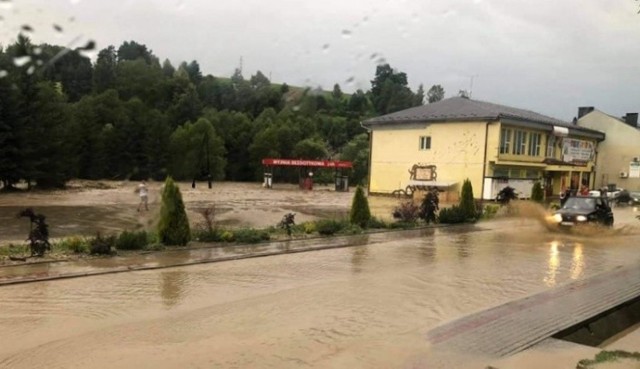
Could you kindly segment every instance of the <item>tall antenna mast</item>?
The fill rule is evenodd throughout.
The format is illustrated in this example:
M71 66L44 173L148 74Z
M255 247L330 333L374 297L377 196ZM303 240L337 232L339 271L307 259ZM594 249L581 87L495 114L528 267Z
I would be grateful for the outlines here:
M470 81L469 98L473 97L472 96L473 86L474 78L479 76L477 75L473 75L471 76L470 77Z

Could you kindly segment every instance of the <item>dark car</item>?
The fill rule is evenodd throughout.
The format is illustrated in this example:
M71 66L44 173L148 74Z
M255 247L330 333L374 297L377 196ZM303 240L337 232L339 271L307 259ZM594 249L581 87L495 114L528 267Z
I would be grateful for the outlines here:
M561 227L570 227L583 224L594 223L612 227L614 220L613 213L606 197L596 197L578 196L576 197L570 197L558 211L553 216L554 221Z

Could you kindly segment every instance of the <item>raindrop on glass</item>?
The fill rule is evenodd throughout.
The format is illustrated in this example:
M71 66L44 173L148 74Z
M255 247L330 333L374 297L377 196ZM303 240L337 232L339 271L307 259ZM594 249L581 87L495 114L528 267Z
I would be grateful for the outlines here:
M61 33L63 32L63 28L59 25L57 24L53 24L53 26L54 30Z
M88 51L93 50L96 48L96 44L94 40L90 40L83 46L78 48L78 50L84 51Z
M45 63L41 60L37 60L36 63L38 66L41 66Z
M379 56L378 53L374 53L372 54L371 54L369 58L371 59L369 60L373 60L375 59Z
M5 70L0 70L0 78L4 78L4 77L8 76L8 72Z
M354 80L355 82L355 78L356 77L352 76L350 77L346 80L345 81L346 84L349 85L353 84Z
M0 0L0 8L5 9L11 9L13 5L13 3L9 0Z
M33 54L36 55L40 55L42 52L42 48L40 47L35 47L33 50Z
M29 25L27 24L25 24L21 26L21 30L27 32L33 32L33 28Z
M14 57L13 62L15 66L20 67L21 67L27 64L31 61L31 57L27 55L25 56Z
M382 65L387 64L387 62L385 58L383 57L379 57L381 58L378 58L376 62L378 65Z
M299 105L295 105L292 109L295 113L296 112L300 110L300 106Z
M329 51L330 47L331 46L327 43L328 44L324 44L322 47L323 52L326 53Z
M69 17L68 20L68 22L73 23L75 21L75 17Z
M342 32L342 37L345 38L350 38L352 35L352 31L345 29Z
M35 71L35 66L32 65L28 68L27 73L29 75L30 75L34 73Z
M362 19L362 21L363 25L367 23L369 21L369 17L368 16L364 16Z

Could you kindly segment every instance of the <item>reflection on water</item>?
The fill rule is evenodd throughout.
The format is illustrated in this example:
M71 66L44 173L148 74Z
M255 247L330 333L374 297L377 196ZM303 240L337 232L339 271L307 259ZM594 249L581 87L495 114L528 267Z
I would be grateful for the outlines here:
M187 272L183 270L172 270L168 271L164 271L160 272L161 282L161 294L163 303L167 306L170 307L179 303L183 294L184 286L189 276Z
M561 244L557 241L552 241L549 246L549 251L548 268L547 273L544 279L545 284L550 287L556 286L556 274L558 273L558 269L560 265L560 258L558 249Z
M360 273L362 270L362 265L368 257L368 248L363 246L358 246L360 247L355 247L351 248L352 252L351 262L352 266L353 273Z
M581 278L583 271L584 266L583 245L577 242L574 246L574 248L571 269L571 279L575 280Z

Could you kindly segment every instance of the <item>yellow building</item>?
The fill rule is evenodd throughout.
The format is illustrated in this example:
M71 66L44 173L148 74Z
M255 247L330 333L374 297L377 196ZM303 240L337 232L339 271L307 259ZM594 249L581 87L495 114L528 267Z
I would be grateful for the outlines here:
M445 200L455 201L464 180L468 178L472 184L475 198L493 199L502 188L509 186L514 187L521 197L529 197L534 181L541 181L548 196L556 195L565 187L577 190L582 183L593 184L595 156L597 144L605 138L604 133L582 127L526 110L460 97L454 97L434 103L412 108L367 120L361 123L370 133L369 192L388 194L400 192L410 193L419 189L436 187L445 192Z

